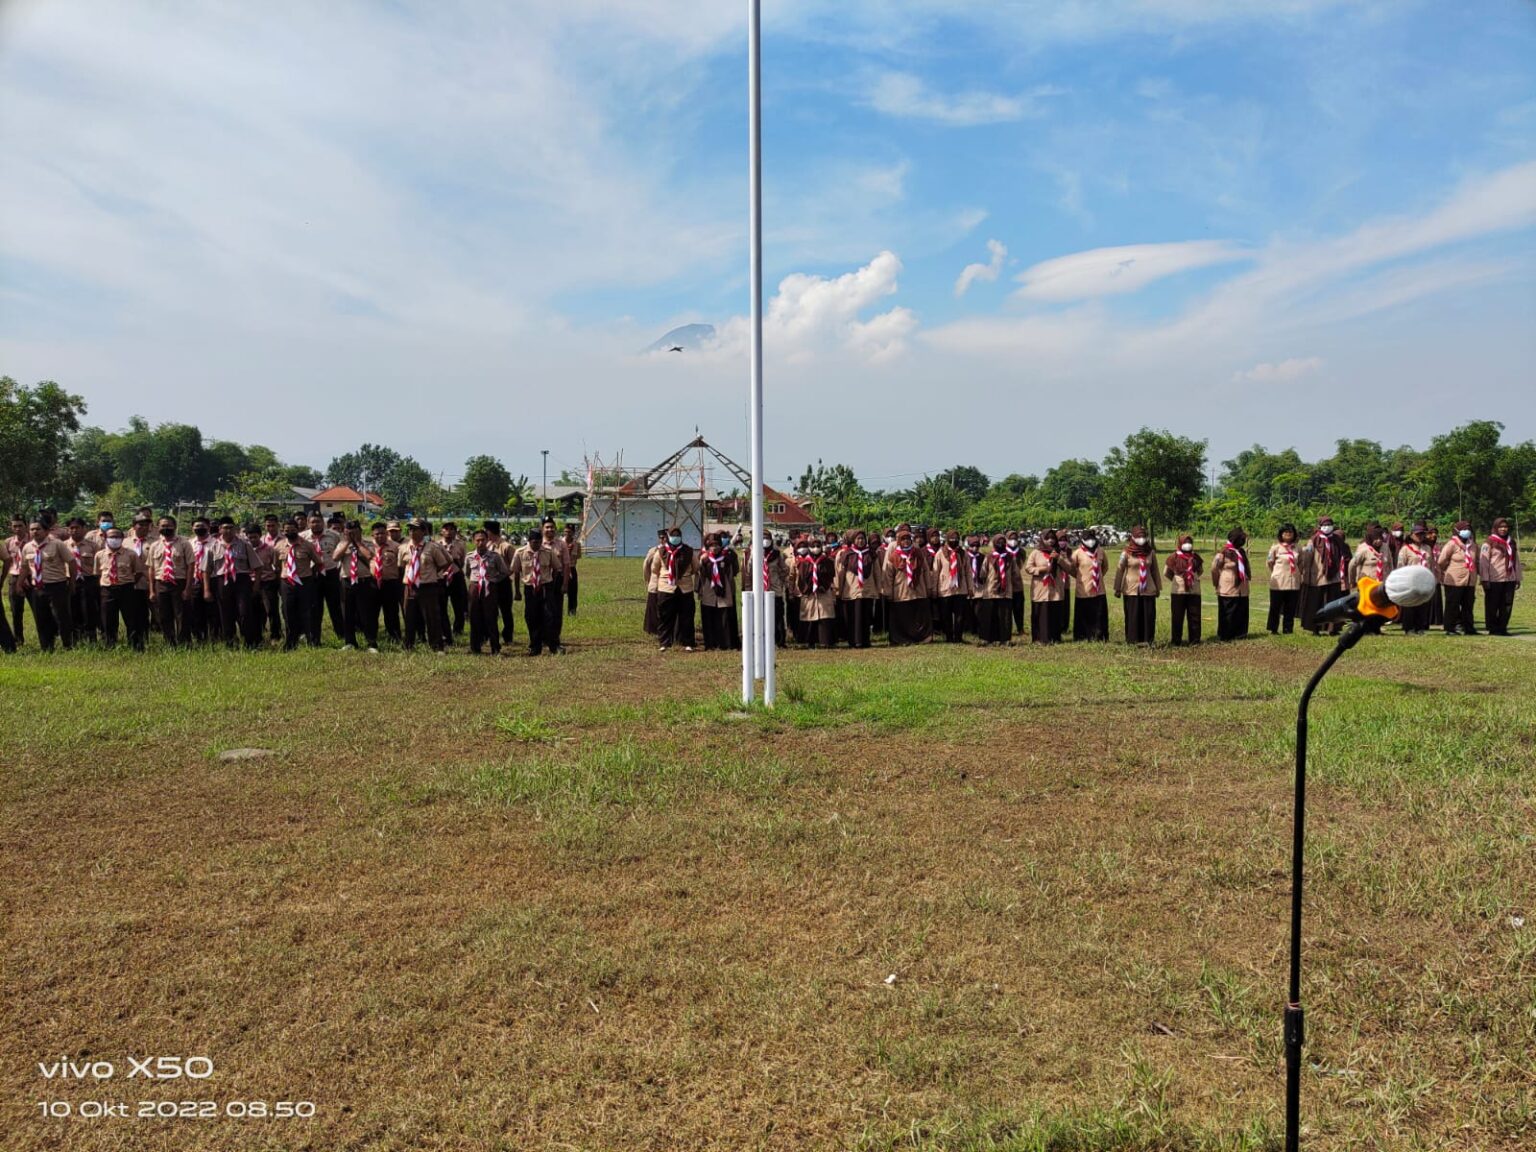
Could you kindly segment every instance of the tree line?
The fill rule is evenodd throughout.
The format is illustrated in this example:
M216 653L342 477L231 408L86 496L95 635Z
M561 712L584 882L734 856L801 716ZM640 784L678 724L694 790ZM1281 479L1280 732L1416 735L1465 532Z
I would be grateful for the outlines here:
M1038 475L1013 473L994 481L975 465L958 465L927 476L903 490L866 489L847 465L818 462L804 470L797 486L829 528L885 526L900 522L967 526L981 531L1019 527L1147 524L1152 530L1182 528L1223 532L1238 524L1255 533L1273 533L1281 523L1309 524L1325 513L1356 534L1368 520L1467 519L1484 528L1499 514L1530 522L1536 517L1536 443L1502 444L1502 423L1475 420L1433 438L1427 448L1388 448L1370 439L1340 439L1332 456L1308 462L1292 447L1275 453L1257 444L1210 470L1206 442L1143 427L1102 459L1067 459Z

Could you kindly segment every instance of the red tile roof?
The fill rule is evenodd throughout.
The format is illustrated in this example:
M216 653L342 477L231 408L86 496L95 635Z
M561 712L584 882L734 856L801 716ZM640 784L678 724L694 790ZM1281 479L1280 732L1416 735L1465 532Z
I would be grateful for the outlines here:
M313 498L314 502L363 503L365 499L363 494L348 486L335 486L323 490L316 493ZM385 501L377 493L369 492L366 497L367 502L381 507Z

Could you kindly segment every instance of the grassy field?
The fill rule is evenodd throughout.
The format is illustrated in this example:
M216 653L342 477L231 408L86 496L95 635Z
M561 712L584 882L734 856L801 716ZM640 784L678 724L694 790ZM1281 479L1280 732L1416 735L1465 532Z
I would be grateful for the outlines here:
M734 654L659 654L641 634L637 562L590 562L563 660L311 651L2 656L5 1076L0 1148L157 1150L656 1149L1254 1149L1278 1146L1294 707L1327 642L1301 636L1187 650L1090 647L787 652L777 711L741 710ZM1315 703L1308 845L1306 1145L1311 1148L1530 1148L1536 1136L1536 598L1524 592L1512 639L1382 636L1346 657ZM314 1101L314 1118L40 1118L42 1102ZM129 1056L210 1056L211 1079L128 1080ZM113 1060L108 1082L45 1081L38 1062ZM224 762L222 750L270 749L268 759Z

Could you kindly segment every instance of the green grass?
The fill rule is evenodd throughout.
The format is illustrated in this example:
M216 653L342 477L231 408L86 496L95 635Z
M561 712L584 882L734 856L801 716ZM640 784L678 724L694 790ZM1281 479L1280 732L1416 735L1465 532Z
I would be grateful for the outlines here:
M778 708L742 707L734 654L659 654L640 634L637 565L589 561L566 658L471 659L465 652L64 653L0 658L8 1028L0 1036L6 1066L23 1070L50 1053L207 1050L218 1061L217 1098L316 1098L321 1114L303 1127L56 1126L12 1107L4 1148L104 1148L827 1148L957 1150L1268 1149L1278 1146L1294 715L1298 691L1329 642L1301 636L1183 650L1071 645L782 653ZM1304 1112L1308 1148L1524 1148L1536 1134L1536 615L1524 599L1513 640L1379 637L1350 652L1314 701L1309 814ZM217 753L236 746L272 749L267 759L225 764ZM49 1086L56 1098L85 1099L87 1086Z

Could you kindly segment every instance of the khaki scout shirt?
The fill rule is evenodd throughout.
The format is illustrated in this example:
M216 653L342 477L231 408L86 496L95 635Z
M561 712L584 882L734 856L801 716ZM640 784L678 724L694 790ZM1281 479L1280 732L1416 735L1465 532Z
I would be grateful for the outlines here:
M525 587L546 587L560 579L559 556L555 549L541 539L537 544L524 544L515 554L511 574L513 579Z
M1442 584L1453 587L1475 587L1479 578L1478 557L1475 543L1466 542L1454 537L1441 548L1439 558L1439 576Z
M946 543L934 557L932 572L940 597L969 596L972 592L972 567L963 549L958 547L952 550Z
M409 541L401 548L400 561L403 581L409 586L430 585L442 582L453 562L450 556L439 541L424 539L419 546Z
M903 602L928 598L929 557L921 545L915 545L905 553L897 546L887 547L884 567L888 581L888 596L892 601Z
M1070 553L1067 559L1068 571L1075 595L1079 598L1101 597L1107 594L1109 577L1106 553L1101 546L1091 551L1080 545Z
M1479 576L1484 584L1511 582L1518 583L1522 581L1522 565L1518 554L1511 545L1508 549L1486 541L1480 547L1478 556Z
M169 556L172 581L185 586L194 568L195 559L191 543L178 536L167 540L162 537L154 539L146 546L144 555L146 570L151 581L157 583L165 583L166 561Z
M1023 568L1030 578L1030 598L1032 603L1044 603L1062 600L1066 598L1068 575L1071 569L1070 559L1059 551L1048 553L1041 549L1034 549L1028 555Z
M30 540L23 546L21 554L22 567L21 571L23 587L69 581L74 573L73 553L67 544L54 537L48 537L40 544Z
M1211 577L1218 597L1229 598L1247 597L1250 592L1251 575L1239 554L1233 548L1223 547L1212 560Z
M288 579L290 556L292 559L292 573L300 581L308 580L321 569L322 561L311 539L301 535L296 541L290 541L285 537L279 537L273 548L275 570L278 578L284 580Z
M1269 548L1266 558L1266 565L1269 575L1269 586L1271 590L1286 591L1300 589L1302 582L1302 569L1303 559L1298 545L1294 543L1288 544L1277 542Z
M1203 570L1203 559L1196 552L1186 553L1179 551L1170 554L1165 565L1165 574L1170 582L1170 594L1199 596L1201 592L1201 577Z
M1161 575L1156 551L1149 548L1146 557L1138 557L1127 551L1123 551L1118 563L1113 583L1114 591L1121 596L1158 596L1161 591Z
M116 553L104 546L94 556L94 570L101 587L137 586L145 577L144 559L125 544Z

